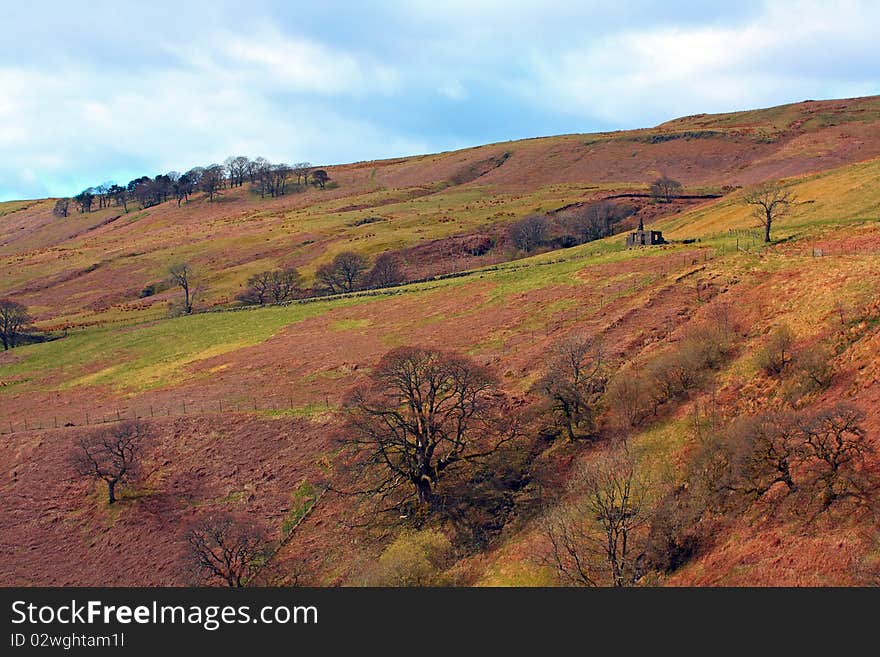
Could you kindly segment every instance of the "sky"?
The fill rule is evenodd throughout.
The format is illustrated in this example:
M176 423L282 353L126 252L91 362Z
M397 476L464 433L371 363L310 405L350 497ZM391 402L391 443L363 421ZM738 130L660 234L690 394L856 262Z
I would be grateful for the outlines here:
M440 151L493 142L544 135L646 127L683 115L763 107L804 100L880 94L880 1L766 2L486 0L293 1L289 0L103 1L0 0L0 200L71 195L89 186L218 162L230 155L263 156L273 161L331 164Z

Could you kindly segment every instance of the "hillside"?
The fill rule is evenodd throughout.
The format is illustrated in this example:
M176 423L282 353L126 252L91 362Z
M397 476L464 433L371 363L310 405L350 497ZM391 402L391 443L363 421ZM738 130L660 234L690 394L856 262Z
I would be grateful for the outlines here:
M186 580L179 566L188 522L206 510L235 510L262 521L279 540L308 490L345 475L338 458L342 406L349 387L364 381L389 348L415 344L455 350L490 368L519 407L529 408L554 344L575 333L601 339L610 378L642 369L685 344L690 334L715 316L732 314L737 328L729 352L682 395L663 402L652 417L633 429L620 427L608 403L601 407L595 439L573 443L541 437L536 429L505 459L516 480L482 543L458 543L446 575L461 584L558 584L552 569L535 557L545 549L545 507L577 497L567 486L579 463L592 460L623 433L655 492L682 483L701 439L694 420L709 407L727 423L740 415L792 406L802 413L845 400L863 412L866 444L880 442L880 185L880 96L853 100L811 102L733 114L692 116L633 132L541 138L410 158L327 167L335 186L268 200L243 189L225 190L215 203L202 198L123 213L114 207L60 219L52 215L52 200L0 203L0 293L28 305L42 329L67 330L61 338L0 353L0 490L8 505L0 517L0 582L7 584L175 584ZM764 498L726 513L703 514L700 527L710 536L677 568L645 577L647 583L817 585L860 583L880 551L870 510L833 507L812 519L780 511ZM456 240L479 234L499 238L515 219L623 193L673 243L662 247L625 250L622 235L512 260L498 248L476 258L452 247ZM281 571L290 573L305 555L310 583L361 584L374 561L408 525L404 520L351 529L351 500L330 491L324 495L276 556ZM317 267L345 249L371 256L397 249L416 283L276 306L238 309L233 300L252 273L277 266L296 266L309 282ZM98 487L70 475L70 445L94 423L135 416L148 419L157 431L146 477L115 506L107 506ZM822 389L796 390L795 364L778 377L766 376L754 360L774 329L784 325L792 330L794 354L827 349L834 375ZM142 289L162 281L169 264L184 259L200 268L206 291L202 313L168 318L172 288L141 299ZM774 227L774 244L760 245L742 187L782 179L798 202ZM662 174L679 179L693 199L658 205L646 194L651 180ZM876 472L880 461L873 453L864 469ZM458 536L453 522L440 528Z

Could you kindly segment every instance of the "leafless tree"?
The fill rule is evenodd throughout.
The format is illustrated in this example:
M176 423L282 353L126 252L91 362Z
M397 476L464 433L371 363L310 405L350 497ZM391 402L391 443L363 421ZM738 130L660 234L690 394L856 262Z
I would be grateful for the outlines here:
M795 337L788 325L782 325L771 331L764 345L758 350L756 357L758 366L769 376L780 376L793 358L792 348Z
M329 174L323 169L316 169L311 171L312 185L325 189L326 185L330 180Z
M91 212L94 199L94 195L93 188L89 188L84 190L75 196L74 200L78 205L81 213Z
M516 248L527 253L536 249L546 241L549 228L549 223L546 217L539 215L530 215L519 221L512 224L508 230L508 234L512 242Z
M97 429L78 440L71 458L75 472L82 476L104 481L107 487L109 505L116 502L116 487L133 479L139 472L144 444L149 437L149 428L146 424L136 421L126 421L104 428Z
M790 493L797 489L792 472L803 455L800 434L794 419L789 413L775 412L766 412L757 415L740 417L734 420L720 436L728 462L721 477L715 477L715 486L725 486L729 491L755 498L762 496L777 484L784 484Z
M287 268L273 271L270 278L269 292L271 300L275 303L280 303L292 299L301 287L301 278L298 272L295 268Z
M60 217L68 217L70 198L59 198L56 202L53 208L53 215Z
M120 185L114 184L109 188L108 192L109 196L113 199L116 205L123 207L124 212L127 212L128 193L127 188Z
M595 411L605 387L606 382L602 349L593 339L583 336L571 336L556 345L549 359L546 372L537 385L538 390L548 401L552 411L570 441L574 441L580 437L591 435L595 429Z
M26 306L7 298L5 299L0 299L0 341L2 341L4 351L14 348L17 344L18 339L25 330L27 330L33 320L28 311Z
M623 447L615 447L609 452L595 458L578 471L573 480L571 493L575 501L556 509L546 520L545 531L550 547L549 562L563 579L580 586L606 586L623 587L633 585L638 577L636 564L641 551L641 530L649 519L648 487L637 473L636 465L631 455Z
M849 499L866 500L877 488L878 481L866 469L867 461L874 451L863 426L864 414L854 407L845 403L840 403L834 407L801 421L800 426L804 439L806 465L812 474L814 485L817 489L824 509L839 500Z
M753 214L761 223L764 229L764 242L768 244L771 240L771 228L775 221L789 213L796 200L795 195L789 190L776 183L767 183L749 192L743 197L745 203L753 207Z
M268 543L262 530L254 524L234 517L228 514L214 514L201 519L192 526L187 535L188 550L186 555L188 563L199 580L208 584L217 584L230 587L243 587L247 585L270 554Z
M581 243L597 240L613 234L615 224L633 213L634 207L627 205L619 205L609 201L599 201L580 208L570 210L562 216L562 223L569 232Z
M238 298L245 303L261 305L267 303L280 303L292 299L300 289L301 283L301 277L295 268L281 269L261 272L249 278L247 288Z
M215 196L223 186L225 179L224 168L218 164L213 164L205 168L200 180L200 187L208 196L211 202Z
M244 156L230 156L224 162L224 166L231 186L242 186L247 175L250 163L249 157Z
M169 269L169 276L172 284L180 288L184 295L182 309L184 314L191 314L193 311L194 300L197 289L194 270L188 263L184 262L172 265Z
M293 165L293 173L297 178L297 183L304 185L308 184L308 180L312 170L312 165L308 162L301 162Z
M384 500L397 496L397 504L415 496L420 504L430 508L435 499L435 488L450 468L489 455L517 435L517 423L508 410L507 417L500 416L505 403L497 390L495 378L485 369L466 357L447 351L416 347L399 347L387 353L372 372L369 383L354 389L345 400L349 418L344 440L347 445L356 449L355 463L363 469L366 482L362 492L370 493Z
M369 266L368 261L362 256L353 252L342 252L336 256L332 262L319 267L316 273L317 280L331 293L350 292L360 287L363 277Z
M387 252L378 256L373 266L367 275L368 284L372 287L386 287L395 285L403 282L405 278L399 257L395 254Z
M268 270L252 275L247 282L247 287L243 293L237 298L243 302L249 304L263 305L270 300L270 289L272 282L273 272Z
M653 412L655 405L654 383L647 376L633 368L628 368L621 371L611 379L607 386L605 400L608 406L620 425L626 428L634 428L640 426Z
M654 198L668 203L681 192L682 183L667 176L662 176L651 183L651 192Z

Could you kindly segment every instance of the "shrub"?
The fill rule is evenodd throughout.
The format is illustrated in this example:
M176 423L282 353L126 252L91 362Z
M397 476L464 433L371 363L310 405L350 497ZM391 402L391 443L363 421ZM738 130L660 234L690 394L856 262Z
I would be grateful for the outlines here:
M543 245L547 238L549 230L549 223L546 217L539 215L531 215L511 225L508 231L509 238L517 249L527 253L532 251Z
M756 366L769 376L776 377L780 376L792 359L792 346L794 342L794 336L790 328L786 325L782 325L773 330L769 335L766 342L758 351L756 355Z
M700 525L706 507L685 486L679 486L662 497L654 510L640 565L642 570L654 570L666 573L671 573L687 563L698 551L705 538Z
M834 373L832 362L833 356L831 350L823 346L817 346L800 354L795 358L793 364L798 374L800 388L805 392L825 389L830 386Z
M654 385L645 377L628 369L618 373L608 384L605 395L605 401L611 412L622 426L633 428L641 425L654 411Z
M450 541L442 532L432 529L419 531L405 531L386 548L380 557L376 568L369 579L372 585L387 586L427 586L448 585L451 581L442 573L450 558L452 549Z

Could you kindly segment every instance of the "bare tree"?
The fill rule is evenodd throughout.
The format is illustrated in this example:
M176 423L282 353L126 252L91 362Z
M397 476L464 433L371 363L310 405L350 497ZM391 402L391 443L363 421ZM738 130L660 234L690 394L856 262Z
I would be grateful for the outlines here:
M400 259L395 253L385 252L378 256L373 266L367 275L368 284L372 287L386 287L395 285L404 281L405 277L401 265Z
M230 184L230 186L242 186L247 175L250 163L249 157L244 156L229 156L224 162L224 167L227 173Z
M765 494L776 484L784 484L790 493L797 489L793 475L793 469L803 456L800 433L793 417L787 413L767 412L756 415L737 418L719 435L726 463L720 476L716 476L713 485L717 488L725 488L729 491L756 498Z
M757 364L768 376L777 376L781 375L792 359L792 351L795 338L790 328L786 325L782 325L771 331L765 343L758 351L756 355Z
M127 188L116 184L109 187L108 194L114 201L117 206L122 206L124 211L127 212L127 203L128 199Z
M841 403L828 410L820 412L810 418L801 421L800 427L804 437L805 457L824 510L836 501L851 498L864 501L872 493L877 490L877 479L866 469L867 461L874 451L863 425L864 413L850 405Z
M342 252L336 256L332 262L319 267L316 273L317 280L327 288L331 293L350 292L358 288L362 282L363 276L369 266L365 257L353 252Z
M788 214L796 200L795 195L789 190L776 183L767 183L747 193L744 197L744 202L753 207L753 214L761 223L764 229L764 242L768 244L771 240L771 229L774 222L778 219Z
M602 351L599 345L590 338L582 336L572 336L555 345L549 360L546 372L537 385L538 390L547 400L553 413L570 441L575 441L579 437L592 434L595 429L594 417L597 405L605 388L606 381Z
M263 531L254 524L234 517L228 514L214 514L197 521L190 529L187 536L188 549L187 560L199 580L206 583L224 585L230 587L243 587L247 585L271 553Z
M5 351L15 347L21 334L28 328L33 320L28 311L26 306L7 298L5 299L0 299L0 337Z
M651 192L654 198L668 203L681 192L682 183L667 176L662 176L651 183Z
M149 436L149 429L146 424L136 421L127 421L96 430L78 440L71 458L75 472L82 476L104 481L107 485L108 503L112 504L117 500L116 487L133 479L139 472L144 444Z
M249 304L263 305L270 300L270 290L272 282L272 271L262 271L250 277L247 282L247 287L244 292L240 294L238 298L243 302Z
M280 303L292 299L300 289L301 285L301 276L295 268L287 268L273 271L270 275L268 292L273 303Z
M301 162L293 165L293 173L297 178L297 183L304 185L308 184L308 180L312 169L310 162Z
M53 215L60 217L66 217L68 216L70 200L69 198L59 198L56 202L53 208Z
M502 420L498 413L504 404L496 389L496 381L487 370L466 357L447 351L416 347L399 347L387 353L372 372L369 383L355 389L347 397L346 406L350 414L344 442L357 449L356 462L364 469L367 483L364 491L383 499L403 493L399 503L414 496L430 509L435 499L435 488L451 467L489 455L517 435L517 423L509 415Z
M93 188L88 188L75 196L74 201L79 205L80 213L86 213L91 211L94 199L94 192Z
M213 164L205 168L200 180L200 187L208 196L210 202L222 187L225 180L224 169L221 165Z
M634 213L634 207L629 205L619 205L609 201L599 201L580 208L567 211L562 218L562 224L571 232L578 242L582 243L600 239L613 234L615 224Z
M323 169L318 169L311 171L312 185L325 189L326 184L330 181L330 177L328 173Z
M184 295L182 309L185 314L191 314L193 309L195 294L197 290L194 270L188 263L184 262L172 265L169 269L169 276L172 284L180 287Z
M652 414L655 404L654 386L652 381L644 374L631 368L619 371L608 383L605 395L605 401L620 425L626 428L634 428L639 426Z
M512 224L508 230L508 234L512 242L516 248L527 253L533 251L545 242L549 229L549 223L545 216L538 215L531 215Z
M649 506L647 502L647 485L637 474L635 461L625 448L617 447L586 464L575 476L571 491L576 501L555 510L546 520L545 531L550 547L548 560L562 578L580 586L606 586L623 587L633 585L638 577L636 562L641 553L640 544L643 538L639 532L649 519Z

